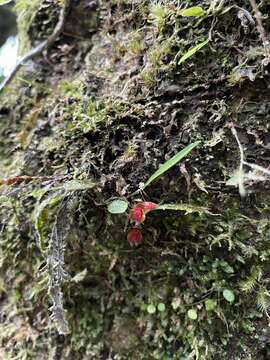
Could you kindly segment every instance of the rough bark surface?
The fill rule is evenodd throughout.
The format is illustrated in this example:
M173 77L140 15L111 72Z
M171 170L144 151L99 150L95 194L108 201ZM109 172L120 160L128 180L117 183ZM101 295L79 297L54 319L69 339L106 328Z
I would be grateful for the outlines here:
M7 359L221 359L228 360L269 359L270 264L269 187L269 66L267 37L270 31L269 14L270 5L263 1L259 5L264 38L257 17L249 2L192 0L183 2L174 0L154 1L138 0L72 1L63 31L54 44L33 61L26 63L0 97L0 182L1 186L0 295L0 358ZM16 4L23 53L53 34L64 1L39 1L19 0ZM133 248L127 241L128 228L134 226L127 213L139 201L170 204L167 210L149 212L140 228L144 240ZM143 191L138 191L159 166L195 140L201 142L191 153ZM111 215L106 205L118 198L129 203L129 210L120 215ZM187 211L172 210L178 204Z

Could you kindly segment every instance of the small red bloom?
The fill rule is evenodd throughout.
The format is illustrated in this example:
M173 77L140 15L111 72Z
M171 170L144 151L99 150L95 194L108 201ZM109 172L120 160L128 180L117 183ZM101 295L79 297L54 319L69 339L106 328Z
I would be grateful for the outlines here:
M141 202L137 204L136 204L134 208L131 211L129 216L131 220L134 220L136 225L138 225L144 222L145 218L145 216L149 211L154 210L157 206L158 205L152 202Z
M136 206L131 210L130 215L130 219L134 220L136 224L142 224L145 219L145 210L140 207Z
M157 206L157 204L152 202L142 202L140 203L139 203L135 206L138 207L139 207L143 209L145 213L150 212L148 211L154 210Z
M139 245L142 241L142 235L140 229L136 228L130 228L128 232L127 238L130 245Z

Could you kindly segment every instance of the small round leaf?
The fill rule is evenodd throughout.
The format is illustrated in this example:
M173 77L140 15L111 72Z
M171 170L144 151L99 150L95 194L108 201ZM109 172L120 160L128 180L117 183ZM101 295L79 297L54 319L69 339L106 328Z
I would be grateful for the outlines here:
M164 312L166 308L165 304L163 303L159 303L158 306L158 311L160 312Z
M195 320L197 319L197 311L193 309L189 309L191 310L188 310L187 314L190 319Z
M118 199L114 200L110 203L109 203L107 208L110 213L113 214L120 214L124 213L127 209L128 207L128 203L126 201Z
M228 302L233 303L235 299L235 295L234 294L231 290L227 289L224 289L223 292L223 296Z
M149 304L147 307L147 312L150 314L154 314L156 311L156 306L152 304Z

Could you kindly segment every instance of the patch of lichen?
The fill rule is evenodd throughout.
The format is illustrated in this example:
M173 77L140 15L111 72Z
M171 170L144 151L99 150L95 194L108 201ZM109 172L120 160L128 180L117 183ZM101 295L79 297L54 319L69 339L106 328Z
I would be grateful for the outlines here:
M247 37L237 17L237 8L232 4L211 10L205 18L187 18L180 15L176 2L168 1L153 6L147 2L113 1L103 4L102 27L92 39L93 45L78 73L67 76L50 92L38 91L38 83L26 86L22 103L13 111L16 121L12 122L10 114L12 103L7 100L5 130L0 134L4 140L9 130L13 137L2 146L4 152L17 142L24 148L14 154L22 158L21 174L51 176L66 175L68 179L87 178L96 181L97 189L75 193L79 203L72 219L67 216L65 222L73 224L66 240L65 268L72 278L63 284L65 309L71 332L64 340L57 336L47 314L48 305L46 272L40 272L45 262L37 246L32 217L36 200L32 190L47 186L46 182L9 187L12 197L3 208L1 216L5 225L1 240L3 288L1 298L11 316L1 322L1 346L11 358L42 358L41 353L58 354L58 358L89 359L113 358L122 359L233 359L270 357L267 343L269 299L269 199L267 182L251 184L249 197L241 200L237 189L224 184L239 164L239 153L236 141L226 123L234 121L248 160L266 167L269 154L267 140L268 92L260 85L269 79L261 66L261 56L253 59L258 77L253 83L246 77L232 87L228 79L240 61L244 67L245 59L238 55L259 42L256 30L251 27ZM173 168L138 197L157 202L189 202L208 207L212 214L188 214L170 211L149 213L142 228L143 242L138 248L131 248L127 242L125 230L128 215L109 215L106 209L107 200L116 196L128 196L167 159L189 143L201 139L203 144L184 161L185 168ZM210 36L209 44L179 66L178 61L188 50ZM230 302L222 295L225 288L233 293L235 299ZM207 12L208 6L206 2L190 1L189 5L201 5ZM49 209L49 226L56 215L55 210ZM19 337L13 331L19 315ZM130 206L137 199L129 198ZM39 100L31 95L37 91Z

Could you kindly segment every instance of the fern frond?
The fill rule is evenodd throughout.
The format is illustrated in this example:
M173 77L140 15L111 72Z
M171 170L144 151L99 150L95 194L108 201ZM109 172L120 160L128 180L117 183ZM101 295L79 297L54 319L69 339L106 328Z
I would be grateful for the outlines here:
M256 279L257 281L261 281L260 280L262 277L263 272L262 271L262 267L260 266L252 266L251 270L251 274L252 278Z
M257 305L260 311L261 311L267 314L267 316L269 316L268 314L270 310L270 295L265 288L266 287L261 286L258 291L257 296Z
M210 281L213 281L218 279L218 274L210 271L210 272L207 273L201 276L201 278L202 282L206 283Z
M240 282L239 287L240 285L240 290L246 293L249 293L253 291L256 285L256 278L250 277L249 278L245 280Z
M47 252L47 264L49 279L49 290L48 292L52 301L51 314L51 318L54 322L60 334L65 334L69 333L68 323L66 322L65 317L63 303L62 283L68 280L69 276L64 268L65 263L64 259L66 244L66 238L71 226L76 200L76 196L71 195L61 202L58 212L56 216L51 235Z

